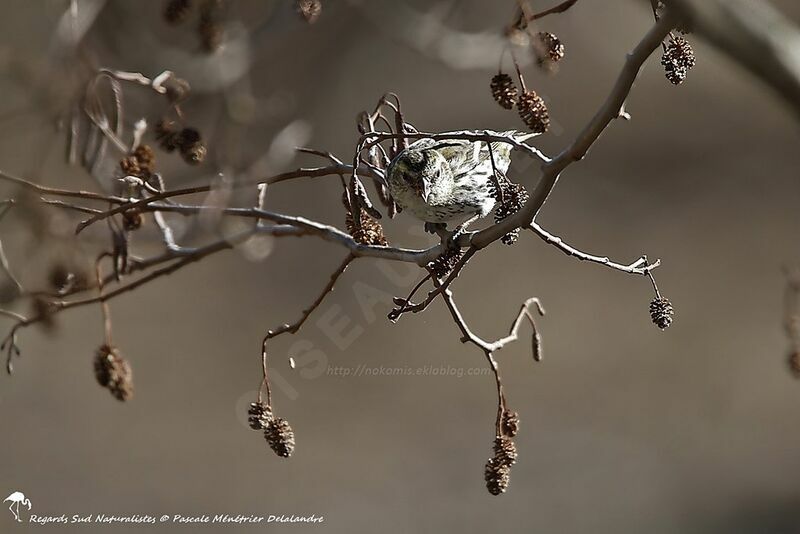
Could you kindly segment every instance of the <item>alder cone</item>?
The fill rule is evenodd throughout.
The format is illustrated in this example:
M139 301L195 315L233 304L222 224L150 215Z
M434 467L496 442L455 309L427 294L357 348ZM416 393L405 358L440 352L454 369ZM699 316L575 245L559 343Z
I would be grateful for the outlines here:
M548 111L546 105L543 100L535 91L530 90L521 94L517 102L517 107L520 117L529 129L535 133L545 133L549 128L550 121Z
M513 109L518 96L518 90L512 79L508 74L503 73L499 73L491 79L490 86L491 92L494 99L501 107L508 110Z

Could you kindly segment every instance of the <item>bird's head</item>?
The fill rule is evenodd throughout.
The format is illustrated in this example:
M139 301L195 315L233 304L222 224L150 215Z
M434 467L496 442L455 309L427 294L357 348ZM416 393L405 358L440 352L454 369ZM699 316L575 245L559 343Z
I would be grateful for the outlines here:
M410 149L403 152L393 161L387 174L390 186L411 190L426 202L439 181L449 169L446 159L435 150L416 150Z

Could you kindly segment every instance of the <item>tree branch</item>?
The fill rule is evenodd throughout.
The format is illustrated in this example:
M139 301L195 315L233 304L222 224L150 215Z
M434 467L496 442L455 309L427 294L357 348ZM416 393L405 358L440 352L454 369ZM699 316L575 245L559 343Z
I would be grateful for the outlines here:
M642 256L637 260L629 265L625 265L613 262L608 257L604 257L588 254L564 242L561 238L550 233L545 230L534 221L527 227L534 233L547 243L556 247L566 254L578 258L579 260L592 262L604 265L610 268L630 274L645 275L660 265L660 258L652 263L648 263L646 256Z
M485 247L515 228L521 228L530 224L541 209L556 184L561 172L571 164L582 159L594 143L613 120L617 118L643 64L654 51L658 48L674 26L676 19L675 14L668 9L628 56L613 88L605 102L569 147L549 162L544 162L541 167L542 175L528 202L523 209L499 223L494 225L471 236L470 243L480 249Z

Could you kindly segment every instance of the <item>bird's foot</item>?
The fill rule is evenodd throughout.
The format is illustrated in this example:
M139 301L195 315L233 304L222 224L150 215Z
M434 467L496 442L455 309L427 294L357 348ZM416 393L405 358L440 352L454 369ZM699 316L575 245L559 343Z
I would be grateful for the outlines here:
M444 232L446 232L446 223L441 223L425 222L424 228L427 233L440 235Z
M448 238L448 248L459 248L457 242L460 236L466 232L468 226L472 223L479 218L479 215L475 215L455 228Z

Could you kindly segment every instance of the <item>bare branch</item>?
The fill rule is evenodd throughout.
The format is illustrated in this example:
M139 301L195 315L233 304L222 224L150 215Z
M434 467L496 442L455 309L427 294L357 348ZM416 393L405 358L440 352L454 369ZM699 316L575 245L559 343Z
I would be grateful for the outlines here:
M578 0L567 0L553 7L526 17L528 22L540 19L549 15L553 14L562 13L566 11L572 7L576 4Z
M637 260L628 265L619 264L612 261L607 257L596 256L583 252L576 248L566 243L559 237L552 234L545 230L534 221L527 227L546 242L558 248L567 255L578 258L579 260L592 262L604 265L610 268L630 274L645 275L660 265L660 258L652 263L648 263L646 256L642 256Z
M658 47L674 26L676 18L672 10L667 10L661 18L627 57L626 61L610 94L600 109L584 128L570 146L555 158L541 165L542 175L529 201L522 210L498 223L471 236L470 243L480 249L485 247L513 229L527 226L537 215L555 186L562 171L571 164L582 159L594 143L613 120L617 118L643 64Z
M159 192L141 200L131 201L127 199L117 199L116 203L123 204L81 222L75 230L78 234L88 226L94 223L130 209L140 209L151 203L166 199L211 191L213 185L205 185ZM302 168L265 178L254 180L246 180L231 184L231 187L236 188L248 187L260 184L272 184L291 179L306 177L317 177L347 173L352 173L352 166L337 164L325 167L307 168ZM366 167L359 168L359 172L372 175L374 171ZM48 193L45 191L38 191L42 193Z

